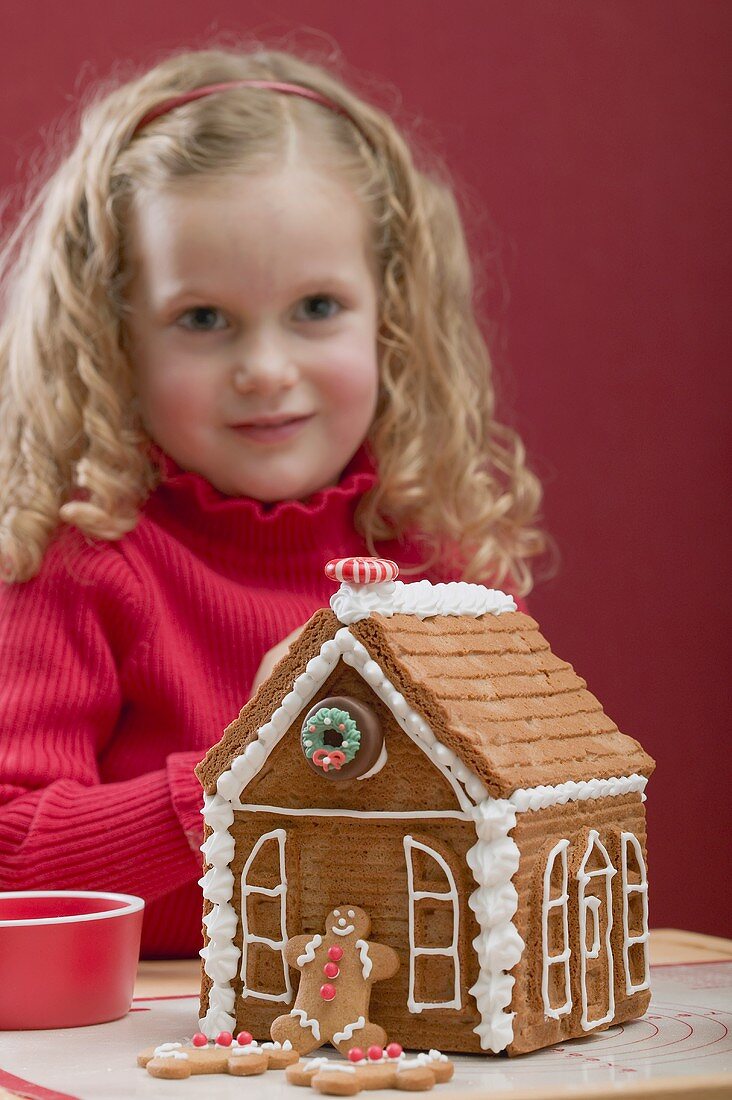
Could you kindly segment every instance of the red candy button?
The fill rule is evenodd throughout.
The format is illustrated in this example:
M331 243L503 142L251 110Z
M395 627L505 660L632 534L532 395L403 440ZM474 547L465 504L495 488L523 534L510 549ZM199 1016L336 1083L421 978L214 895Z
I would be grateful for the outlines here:
M382 1059L384 1053L381 1047L375 1045L371 1045L368 1049L367 1053L369 1060L378 1061Z
M332 962L328 962L323 968L324 973L326 977L333 979L337 978L340 972L339 968L336 963Z
M335 945L328 948L327 954L329 959L334 962L340 961L343 955L343 949L336 945Z
M364 1051L361 1048L355 1047L348 1050L348 1059L352 1062L359 1062L365 1059Z
M388 559L365 557L350 557L341 559L334 559L328 562L325 567L325 574L329 579L354 584L364 584L379 583L395 580L400 572L396 563Z
M244 1046L248 1045L252 1043L252 1035L245 1031L241 1031L237 1036L237 1044Z
M232 1033L223 1031L215 1038L216 1045L226 1047L231 1046L233 1039Z
M193 1035L192 1040L192 1044L197 1047L202 1047L208 1045L208 1039L204 1034L199 1032Z
M397 1059L403 1054L403 1049L401 1045L395 1042L393 1042L388 1044L386 1048L385 1048L387 1056L392 1059Z
M321 986L320 991L321 998L327 1001L332 1001L336 995L336 988L331 984L327 983Z

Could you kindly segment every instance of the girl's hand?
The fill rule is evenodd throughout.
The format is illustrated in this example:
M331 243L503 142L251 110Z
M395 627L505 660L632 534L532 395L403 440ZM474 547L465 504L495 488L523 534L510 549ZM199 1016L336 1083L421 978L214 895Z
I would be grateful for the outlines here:
M253 697L259 687L270 675L275 666L286 654L290 646L300 635L303 628L299 627L295 630L282 641L269 650L262 659L253 681L250 696Z

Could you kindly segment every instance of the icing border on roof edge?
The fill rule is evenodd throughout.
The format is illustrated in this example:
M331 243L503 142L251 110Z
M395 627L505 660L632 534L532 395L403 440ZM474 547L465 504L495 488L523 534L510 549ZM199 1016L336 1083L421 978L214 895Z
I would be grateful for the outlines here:
M488 791L480 779L459 758L451 749L441 743L424 720L397 690L363 645L345 626L322 645L319 653L308 662L303 672L295 678L291 691L285 696L268 721L259 728L255 737L217 778L216 791L231 803L238 801L243 790L260 771L272 751L288 730L298 714L311 700L340 660L357 671L380 699L385 703L404 732L425 754L453 788L458 804L463 811L471 811L475 804L487 797Z
M495 589L489 589L482 585L461 581L433 584L427 580L407 583L396 581L356 585L342 582L339 590L330 600L330 606L341 623L348 625L368 617L373 611L389 617L395 614L411 614L421 619L437 616L467 616L478 617L488 613L498 615L518 609L513 597Z

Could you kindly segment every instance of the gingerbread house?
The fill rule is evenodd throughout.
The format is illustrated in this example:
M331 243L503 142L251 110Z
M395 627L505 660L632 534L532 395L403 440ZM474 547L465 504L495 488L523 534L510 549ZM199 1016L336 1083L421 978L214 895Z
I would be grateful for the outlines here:
M271 1022L293 1005L297 975L284 956L289 937L317 934L329 910L357 904L370 915L373 938L395 949L401 962L397 974L373 988L370 1017L405 1047L518 1054L643 1015L650 999L644 789L655 764L636 741L620 731L569 664L554 655L531 616L518 612L511 596L474 584L397 581L394 564L370 558L328 564L341 585L328 608L315 614L294 646L196 769L204 789L204 937L200 1027L208 1035L240 1028L267 1039Z

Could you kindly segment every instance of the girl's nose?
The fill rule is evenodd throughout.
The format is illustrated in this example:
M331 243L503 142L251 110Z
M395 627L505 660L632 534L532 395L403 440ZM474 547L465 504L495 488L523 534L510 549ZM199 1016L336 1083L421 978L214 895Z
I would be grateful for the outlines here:
M268 394L291 388L297 380L298 374L297 368L290 358L282 350L270 349L269 351L239 356L235 365L233 375L233 383L236 390L242 393L254 392Z

